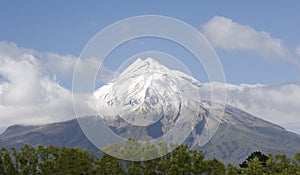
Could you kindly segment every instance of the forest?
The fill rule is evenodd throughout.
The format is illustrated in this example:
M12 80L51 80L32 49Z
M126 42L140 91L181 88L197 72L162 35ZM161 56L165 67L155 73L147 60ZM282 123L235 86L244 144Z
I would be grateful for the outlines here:
M226 165L216 159L205 159L201 150L189 150L187 145L180 145L173 151L161 157L152 160L142 161L121 160L104 153L100 156L92 151L76 148L72 148L52 146L45 147L41 145L37 146L24 145L20 150L13 147L9 149L2 147L0 151L0 174L3 175L87 175L123 175L127 174L132 175L203 175L264 175L295 175L300 174L300 153L296 153L292 158L282 154L264 154L259 151L253 152L245 161L240 163L238 167L230 164Z

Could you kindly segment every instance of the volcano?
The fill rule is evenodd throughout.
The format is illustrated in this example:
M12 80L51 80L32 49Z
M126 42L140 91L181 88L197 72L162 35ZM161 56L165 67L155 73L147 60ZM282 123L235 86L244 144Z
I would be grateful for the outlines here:
M180 71L168 68L152 58L148 58L144 60L138 59L110 81L95 91L93 94L95 98L99 115L93 118L102 118L112 130L119 135L125 138L131 138L139 140L145 140L161 138L170 133L169 137L178 137L192 149L201 149L208 159L214 157L226 163L230 163L237 164L243 161L248 155L254 151L261 151L265 153L280 153L291 155L300 151L300 135L287 131L282 127L261 119L250 114L233 106L215 103L201 97L201 83L191 76ZM76 120L37 126L22 126L18 125L9 127L5 132L0 135L0 145L5 147L14 146L19 147L26 143L33 145L41 144L46 145L56 144L60 146L80 147L97 150L93 144L91 144L81 130Z

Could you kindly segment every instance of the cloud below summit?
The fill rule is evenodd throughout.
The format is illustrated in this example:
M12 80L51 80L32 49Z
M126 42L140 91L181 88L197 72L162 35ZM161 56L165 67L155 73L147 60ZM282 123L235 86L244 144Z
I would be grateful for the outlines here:
M38 124L71 119L75 116L73 107L72 94L69 88L62 86L65 85L71 84L73 75L74 67L78 58L70 55L61 55L54 53L40 53L36 51L19 47L15 44L10 42L0 41L0 128L17 123L22 124ZM85 75L90 76L90 74L98 69L95 58L82 61L79 71ZM112 72L107 69L102 69L105 71L98 78L100 79L112 76ZM88 112L89 105L82 103L87 106L82 108L85 108ZM82 94L73 94L76 95L84 95Z
M263 119L283 126L289 130L300 133L299 127L300 125L300 104L297 99L300 99L300 84L294 83L285 83L287 84L273 85L263 85L259 84L255 85L245 84L236 85L232 84L226 84L227 94L227 104L237 107L254 115ZM204 96L210 93L210 84L204 84L200 90L200 96ZM218 99L218 93L213 95ZM218 83L215 83L215 87L218 87ZM220 90L221 88L224 86L220 86Z

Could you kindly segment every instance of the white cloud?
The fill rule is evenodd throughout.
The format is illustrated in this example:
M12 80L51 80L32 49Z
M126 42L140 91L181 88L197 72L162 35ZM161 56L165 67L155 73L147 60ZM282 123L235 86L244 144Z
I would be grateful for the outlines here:
M0 74L6 81L0 81L0 128L13 124L19 123L24 124L36 124L45 123L70 119L74 117L72 97L70 90L63 87L57 82L60 80L71 81L73 74L73 69L76 62L77 58L71 55L62 55L51 53L39 53L35 51L18 47L14 43L0 42ZM227 99L229 104L236 106L264 119L284 126L288 129L295 130L296 126L300 126L300 105L299 101L300 97L300 84L284 84L276 86L254 85L249 85L245 84L239 85L227 84ZM89 75L97 69L96 59L92 58L81 62L80 70L86 74L84 75ZM91 111L89 105L85 102L93 103L87 94L75 94L77 98L84 99L80 105L82 107L79 115L87 114ZM209 84L204 84L200 94L210 94L210 88ZM103 77L97 77L100 79L113 75L111 71L104 68ZM51 78L56 75L58 80Z
M300 105L299 101L300 97L300 84L290 83L289 84L285 84L268 86L259 84L255 85L250 85L244 84L238 85L230 84L226 84L227 94L227 103L230 105L235 106L252 114L266 120L280 125L285 127L286 129L299 132L300 120ZM210 84L204 84L202 89L200 90L201 96L205 95L210 94ZM298 130L295 129L295 126L298 126ZM204 98L208 98L207 96ZM222 88L222 86L219 87Z
M247 25L243 25L233 21L230 19L220 16L215 16L209 21L203 25L203 33L214 46L227 50L241 50L250 51L256 53L265 58L277 58L286 59L290 61L300 67L300 62L295 59L292 55L287 47L285 47L280 39L272 37L268 32L262 31L257 31L252 27Z
M66 81L67 83L71 83L73 75L73 70L78 58L70 55L62 55L51 53L40 53L29 49L19 48L16 44L3 41L0 41L0 124L0 128L17 123L22 124L38 124L71 119L75 117L73 106L72 95L69 89L62 87L59 81ZM83 74L82 79L84 79L84 75L89 76L98 69L96 58L90 58L92 59L82 60L79 69L80 73ZM73 94L83 100L81 105L82 107L79 115L90 114L92 110L88 104L90 99L88 94ZM107 69L103 69L102 76L98 76L98 80L112 76L112 72Z
M74 56L70 55L61 55L54 53L38 53L37 56L43 58L43 61L41 63L42 67L46 70L51 74L56 76L56 78L68 84L71 84L74 71L74 68L77 62L78 61L79 61L77 65L77 75L82 76L78 78L82 81L85 81L87 77L95 77L95 72L97 72L99 63L99 59L97 58L90 58L83 60L78 60L78 58ZM102 67L101 71L102 72L97 74L96 80L106 81L111 79L113 76L113 72L108 69L104 67Z
M215 46L228 50L233 50L238 49L245 50L254 51L265 57L277 56L278 57L284 57L288 52L286 48L282 45L282 41L278 39L271 37L269 33L263 31L261 32L256 31L255 29L249 26L240 24L235 22L230 19L221 16L217 16L213 18L203 26L204 33Z
M4 41L0 41L0 51L1 57L8 57L16 59L22 58L24 55L25 54L29 55L34 54L35 51L28 49L18 47L15 43L11 42Z
M261 118L281 125L291 130L300 132L299 130L300 122L300 105L299 101L300 97L300 84L284 84L275 86L253 85L241 84L243 85L226 84L227 90L227 100L228 104L238 107ZM264 58L275 59L286 59L300 68L300 62L298 61L296 56L300 56L300 45L296 50L296 54L293 54L283 43L280 39L272 37L268 32L262 31L258 31L251 27L251 26L240 24L230 19L220 16L215 16L203 26L203 33L214 46L226 50L237 50L253 52ZM209 94L209 85L203 85L202 94ZM295 126L298 126L298 130L295 129Z
M32 50L24 48L18 47L15 43L3 41L0 41L0 57L17 61L21 61L26 57L27 60L30 60L30 56L36 63L40 68L39 72L43 74L48 74L56 77L60 81L62 81L68 84L71 84L73 78L74 68L79 58L72 55L62 55L55 53L42 53ZM82 81L84 81L86 77L94 77L94 73L98 71L99 59L94 57L83 60L80 59L77 69L78 73L82 76ZM102 66L101 72L97 74L96 80L106 81L111 79L114 73L110 70Z

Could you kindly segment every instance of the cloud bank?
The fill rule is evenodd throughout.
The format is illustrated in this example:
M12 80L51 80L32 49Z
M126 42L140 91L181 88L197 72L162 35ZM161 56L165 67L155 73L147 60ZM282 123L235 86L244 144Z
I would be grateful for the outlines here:
M240 84L242 85L226 84L227 94L227 104L237 107L254 115L263 119L280 125L284 127L289 130L300 133L300 115L300 105L299 101L300 97L300 84L294 83L286 83L288 84L272 85L271 86L256 84L258 85ZM207 98L210 93L210 84L204 84L200 90L201 97ZM213 95L218 99L218 93ZM215 83L217 88L219 83ZM220 89L224 86L220 85Z
M36 51L19 47L15 44L10 42L0 41L0 128L15 124L38 124L71 119L75 117L72 99L72 94L69 88L62 86L62 84L70 86L73 75L74 67L78 58L70 55L61 55L53 53L40 53ZM88 76L98 69L97 58L93 58L82 61L78 69L82 74ZM86 115L91 110L86 100L90 100L87 94L73 94L83 99L82 106ZM102 69L104 70L97 79L102 80L112 76L112 72L107 69ZM84 82L84 76L82 78Z
M216 16L202 26L203 33L214 46L227 50L241 50L248 51L256 53L260 56L265 58L276 59L286 59L288 60L300 68L300 62L296 59L294 57L289 50L283 43L280 39L272 37L268 32L262 31L257 31L250 26L240 24L228 18L220 16Z

